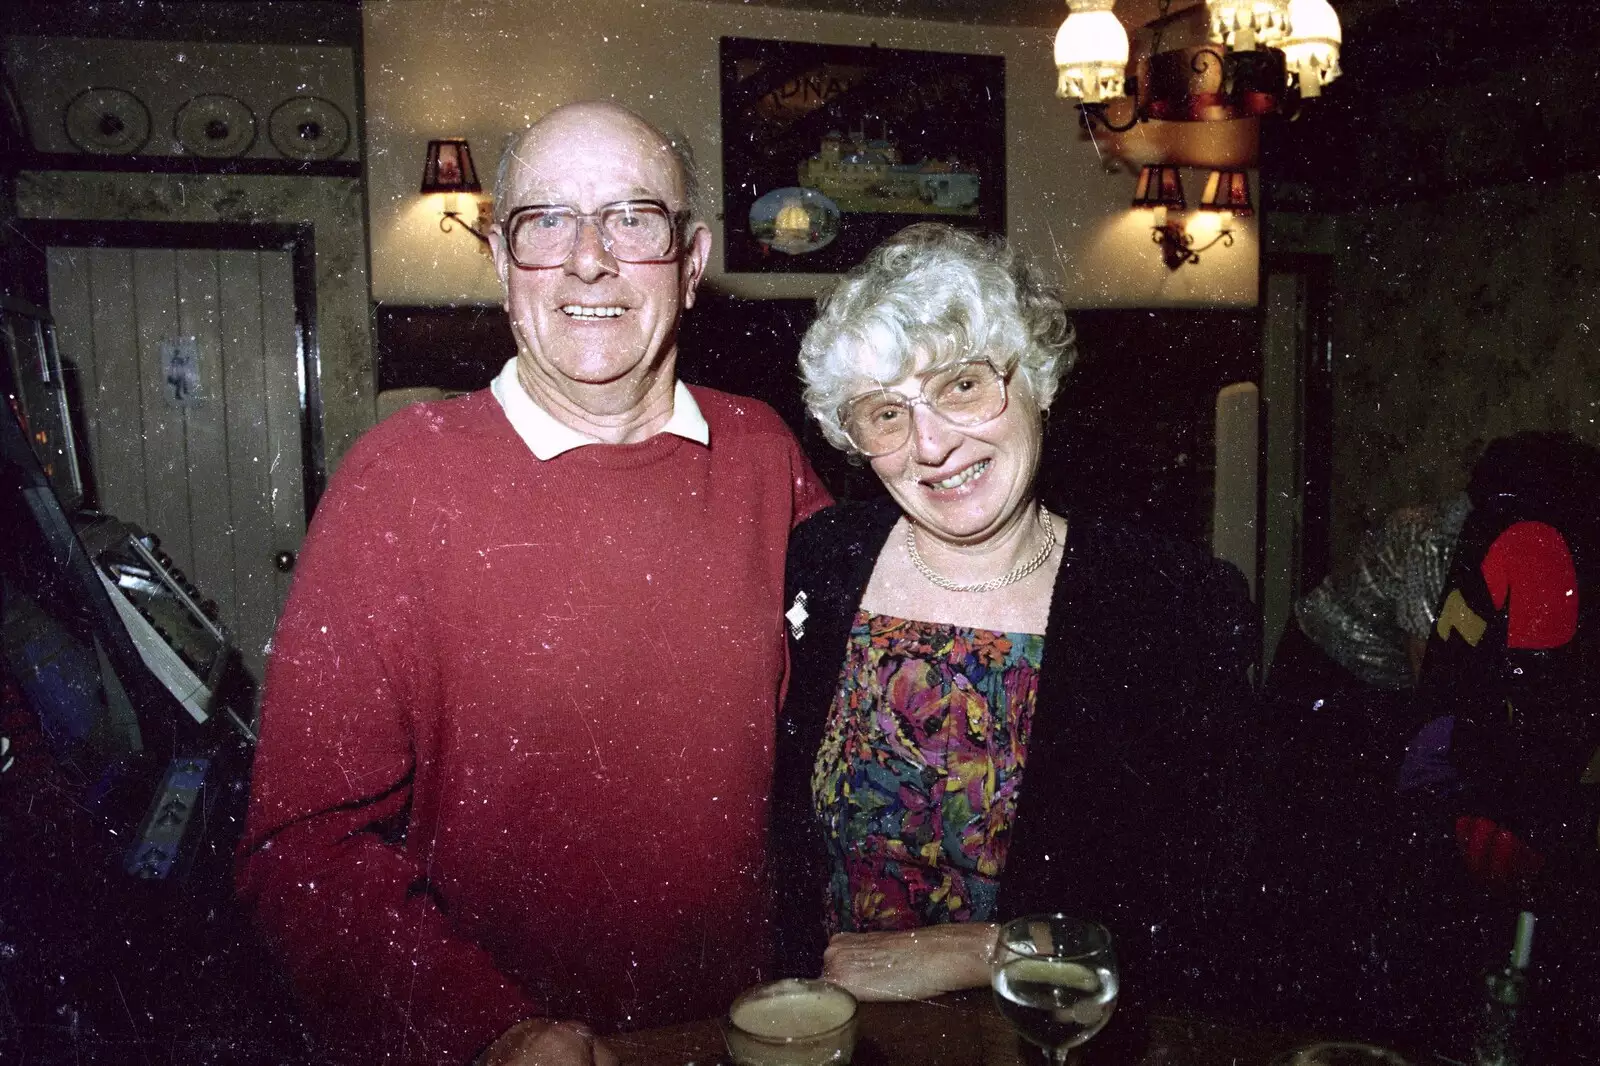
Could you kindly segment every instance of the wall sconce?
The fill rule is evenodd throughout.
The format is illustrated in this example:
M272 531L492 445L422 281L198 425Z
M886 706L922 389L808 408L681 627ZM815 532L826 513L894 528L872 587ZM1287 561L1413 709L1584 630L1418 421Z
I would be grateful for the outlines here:
M1253 211L1247 171L1242 170L1211 170L1200 206L1200 210L1222 212L1226 218L1251 216Z
M421 189L423 195L444 194L440 230L448 233L457 224L488 247L489 239L486 233L470 224L459 210L459 197L464 194L475 197L483 192L472 161L468 140L462 139L429 140ZM482 204L477 204L477 220L480 226L484 225Z
M1169 219L1169 212L1182 212L1187 208L1179 170L1176 166L1156 165L1145 165L1141 169L1132 206L1137 209L1146 208L1151 210L1153 242L1161 247L1163 260L1169 269L1175 270L1186 261L1198 261L1198 254L1192 250L1192 238L1187 234L1181 221Z
M1187 263L1199 263L1201 253L1219 244L1230 247L1234 242L1234 232L1228 224L1235 215L1243 217L1253 214L1247 172L1240 170L1212 170L1199 206L1202 211L1215 212L1221 221L1221 228L1214 238L1198 248L1194 247L1194 236L1188 233L1182 221L1170 219L1170 212L1184 212L1186 205L1179 168L1166 165L1142 166L1132 204L1133 208L1149 208L1152 212L1152 241L1160 247L1164 264L1172 271Z

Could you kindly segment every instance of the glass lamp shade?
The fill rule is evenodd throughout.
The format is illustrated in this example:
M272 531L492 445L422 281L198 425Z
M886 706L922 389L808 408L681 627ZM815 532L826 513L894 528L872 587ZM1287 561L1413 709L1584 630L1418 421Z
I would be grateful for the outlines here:
M1247 217L1253 214L1248 173L1242 170L1211 170L1199 206L1201 210L1229 213L1239 217Z
M1302 97L1318 97L1322 88L1340 76L1339 58L1342 41L1342 29L1336 13L1327 0L1292 0L1290 7L1291 33L1278 44L1284 53L1288 74L1297 79Z
M1058 75L1058 97L1088 103L1096 103L1125 96L1126 69L1129 61L1129 40L1126 30L1112 10L1113 0L1078 0L1069 5L1069 15L1057 32L1054 49Z
M1290 34L1292 0L1208 0L1209 38L1239 51L1251 51L1258 47L1275 47Z
M461 139L443 139L429 141L421 190L421 194L480 194L482 190L472 161L468 141Z
M1138 208L1183 210L1186 206L1179 167L1164 165L1145 165L1141 169L1132 206Z

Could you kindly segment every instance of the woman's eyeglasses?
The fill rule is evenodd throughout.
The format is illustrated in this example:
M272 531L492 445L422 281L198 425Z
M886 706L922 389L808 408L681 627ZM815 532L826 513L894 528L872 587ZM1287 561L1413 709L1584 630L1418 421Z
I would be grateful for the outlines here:
M838 411L841 424L852 445L865 457L873 458L895 452L909 439L912 427L912 407L922 403L945 421L958 426L976 426L999 416L1007 406L1006 377L987 359L966 360L944 369L933 371L922 378L919 397L909 397L885 388L861 394L843 403Z

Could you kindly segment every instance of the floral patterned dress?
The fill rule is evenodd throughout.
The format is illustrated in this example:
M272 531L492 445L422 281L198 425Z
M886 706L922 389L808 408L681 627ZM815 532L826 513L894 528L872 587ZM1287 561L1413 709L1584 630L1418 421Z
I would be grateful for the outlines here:
M1044 642L1043 635L1006 633L856 612L838 692L832 704L812 780L813 799L830 853L829 932L903 929L947 922L992 920L1021 779Z

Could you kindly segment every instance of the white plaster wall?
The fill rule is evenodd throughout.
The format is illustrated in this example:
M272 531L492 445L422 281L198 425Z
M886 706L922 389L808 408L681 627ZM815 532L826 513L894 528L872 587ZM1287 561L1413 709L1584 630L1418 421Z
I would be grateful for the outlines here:
M996 55L1006 58L1008 233L1040 261L1057 263L1073 304L1080 307L1253 306L1257 299L1259 249L1254 220L1236 222L1236 245L1212 250L1200 264L1169 273L1151 242L1148 216L1128 208L1135 178L1125 170L1107 173L1092 143L1080 134L1075 111L1056 98L1051 32L806 13L690 0L370 0L364 5L366 121L373 297L378 302L421 305L499 302L499 285L474 239L438 231L438 204L417 194L427 139L444 136L468 137L487 192L503 139L563 102L612 97L658 124L686 132L697 150L713 204L721 205L718 39L732 36ZM730 274L723 272L719 235L709 281L742 297L810 297L827 290L831 276ZM1202 189L1203 171L1192 171L1191 203Z

